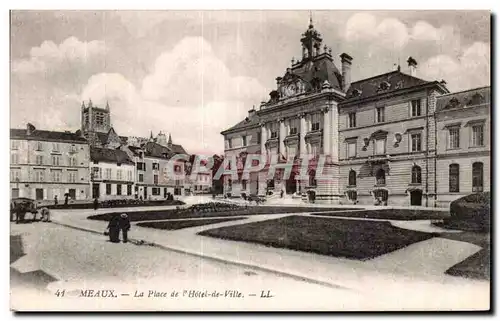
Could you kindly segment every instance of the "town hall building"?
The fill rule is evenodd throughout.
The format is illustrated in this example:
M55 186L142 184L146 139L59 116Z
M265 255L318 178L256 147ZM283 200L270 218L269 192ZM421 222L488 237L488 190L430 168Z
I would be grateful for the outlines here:
M283 76L276 78L276 89L271 91L269 100L261 104L258 110L252 109L244 120L221 133L225 139L225 157L236 156L242 164L248 154L260 153L270 159L274 154L281 160L293 159L295 165L291 177L283 179L280 171L270 180L268 176L269 165L258 173L253 173L248 180L243 179L239 166L239 180L233 181L229 175L224 178L224 191L227 196L279 193L306 195L318 202L331 203L430 206L444 206L463 194L445 189L443 172L450 173L452 179L458 177L449 166L452 157L471 159L480 155L480 162L467 161L458 169L472 172L460 175L461 179L476 177L476 185L481 184L481 191L489 190L489 184L482 182L489 181L489 141L485 138L489 129L489 90L479 90L479 94L451 94L443 80L427 81L417 77L417 61L409 56L407 71L403 72L400 66L386 73L357 81L351 81L351 67L354 59L346 53L341 54L339 68L334 62L331 48L322 45L322 35L315 29L311 20L309 27L300 40L302 48L302 58L292 63ZM443 156L437 154L446 149L438 146L448 139L443 132L449 124L471 128L469 143L462 143L461 150L455 149L456 153ZM297 168L306 160L308 179L299 179ZM326 157L321 176L316 174L321 154ZM456 108L442 109L456 95ZM471 117L477 109L481 116ZM474 192L468 189L465 194Z

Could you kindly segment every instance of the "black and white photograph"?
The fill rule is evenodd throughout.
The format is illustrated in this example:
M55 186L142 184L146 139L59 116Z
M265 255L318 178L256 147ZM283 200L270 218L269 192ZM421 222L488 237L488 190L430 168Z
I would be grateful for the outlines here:
M492 122L491 58L492 12L487 10L403 10L265 9L117 10L9 10L9 15L10 233L10 311L15 312L256 312L322 312L491 311L491 286Z

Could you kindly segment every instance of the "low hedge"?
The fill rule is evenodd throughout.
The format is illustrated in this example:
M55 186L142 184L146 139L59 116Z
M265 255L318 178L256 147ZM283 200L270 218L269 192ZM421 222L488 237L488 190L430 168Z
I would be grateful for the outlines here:
M163 206L184 205L185 203L181 201L177 200L163 200L153 201L155 200L147 201L134 200L110 200L99 202L98 208L108 208L131 207L135 207L158 206ZM72 204L68 204L48 205L47 208L52 209L94 209L94 203L74 203Z

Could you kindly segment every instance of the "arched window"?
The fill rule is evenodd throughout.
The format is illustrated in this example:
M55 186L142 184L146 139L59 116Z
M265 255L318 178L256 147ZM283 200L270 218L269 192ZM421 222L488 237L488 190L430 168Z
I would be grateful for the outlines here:
M483 163L479 162L474 162L472 168L472 191L475 192L482 192L483 190Z
M385 171L383 169L379 169L376 173L376 184L379 185L385 185Z
M459 192L459 172L460 174L459 165L457 164L453 164L449 165L449 192Z
M356 186L356 172L354 170L350 170L348 180L348 185L351 186Z
M316 173L315 170L311 170L310 172L309 170L309 186L316 186L317 184L315 176Z
M421 168L418 166L416 165L412 167L412 176L411 183L414 184L421 184Z

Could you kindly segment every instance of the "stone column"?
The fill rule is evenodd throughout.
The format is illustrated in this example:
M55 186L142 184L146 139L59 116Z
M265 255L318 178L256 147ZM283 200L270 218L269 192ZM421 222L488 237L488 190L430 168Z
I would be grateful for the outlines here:
M332 161L337 162L338 162L339 141L338 124L338 112L337 103L335 102L331 102L330 115L330 131L331 129L330 138L331 139L330 146L330 154L332 157Z
M323 111L323 123L324 121L323 128L323 154L325 155L329 155L330 153L330 112L329 108L324 108Z
M279 119L279 154L285 156L286 152L285 149L285 145L284 140L286 136L285 127L285 122L284 118L280 118L282 119Z
M268 138L267 137L267 129L265 123L261 123L261 154L264 155L266 154L266 145L265 145Z
M299 148L299 154L302 159L304 158L304 157L307 153L305 140L305 136L307 132L306 123L306 114L302 113L301 115L300 113L300 129Z

